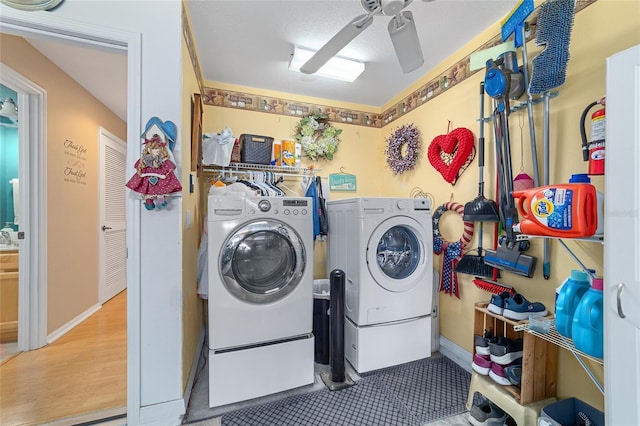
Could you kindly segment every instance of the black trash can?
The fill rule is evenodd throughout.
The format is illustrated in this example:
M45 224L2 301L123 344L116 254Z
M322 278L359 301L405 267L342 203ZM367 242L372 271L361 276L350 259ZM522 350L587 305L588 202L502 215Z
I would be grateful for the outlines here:
M325 364L329 364L329 329L330 287L330 281L327 279L314 280L313 285L313 333L315 338L314 347L314 359L316 363Z

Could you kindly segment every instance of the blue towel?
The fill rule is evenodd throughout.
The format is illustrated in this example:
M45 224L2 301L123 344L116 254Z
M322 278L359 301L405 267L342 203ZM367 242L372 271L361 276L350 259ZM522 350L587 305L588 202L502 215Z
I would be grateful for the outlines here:
M305 194L306 197L311 197L312 199L313 208L312 209L313 229L314 241L319 234L320 236L320 226L318 208L318 192L315 179L311 179Z

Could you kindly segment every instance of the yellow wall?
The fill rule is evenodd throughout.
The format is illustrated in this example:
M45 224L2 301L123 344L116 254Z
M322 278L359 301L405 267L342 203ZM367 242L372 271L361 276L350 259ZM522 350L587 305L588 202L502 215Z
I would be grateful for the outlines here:
M343 131L339 150L333 161L316 163L322 176L337 172L343 167L345 172L356 174L358 179L358 193L329 193L331 199L353 196L385 196L408 197L416 186L432 195L437 206L452 199L463 204L476 197L478 189L477 159L473 162L454 186L446 183L425 157L428 146L435 136L446 133L450 121L451 128L466 127L478 137L479 84L485 74L481 71L381 129L335 123ZM566 83L559 89L560 95L550 100L550 183L566 182L572 173L585 173L588 165L582 161L579 128L580 113L588 104L605 94L605 59L614 53L640 43L640 2L600 0L576 14L572 36ZM490 294L475 287L469 275L459 274L461 282L460 299L440 293L440 335L473 353L473 307L476 302L489 300ZM216 132L229 125L236 136L242 133L264 134L278 138L292 137L298 118L252 112L212 106L205 106L204 132ZM556 287L578 266L555 240L550 243L551 278L547 281L542 278L542 239L534 239L529 254L538 258L538 264L533 280L505 273L502 281L513 286L531 300L540 301L553 310ZM414 170L395 177L387 166L384 153L385 141L396 128L407 123L415 123L422 135L422 152ZM560 350L557 397L575 396L601 409L605 406L602 396L569 352ZM514 176L520 172L521 143L524 148L523 163L525 172L532 174L528 121L521 111L509 117ZM435 77L498 33L500 26L496 23L425 76L383 108L365 107L369 111L379 113ZM596 243L568 242L575 254L588 266L603 274L602 246ZM493 199L495 194L495 168L492 124L486 123L484 130L487 145L485 168L485 196ZM447 213L439 228L446 240L458 240L462 229L461 220L452 213ZM542 178L542 105L536 105L534 109L540 173ZM316 243L316 277L325 277L324 247ZM258 89L233 87L214 82L206 82L209 87L273 96ZM487 224L483 235L485 248L493 246L493 224ZM529 61L541 50L531 41L528 46ZM306 102L308 98L287 94L278 94L283 98ZM592 365L595 375L603 382L603 367ZM351 107L338 102L322 100L319 104ZM604 187L602 176L592 180L601 191ZM439 255L433 264L440 270L441 261ZM485 106L485 116L490 113L488 97ZM477 235L468 247L476 248Z
M183 231L182 246L182 279L183 287L182 291L183 303L183 334L182 357L183 389L186 385L191 368L196 368L192 364L193 359L203 325L202 318L202 303L196 293L196 278L199 242L202 230L202 210L199 202L201 186L195 184L196 179L195 172L191 172L191 125L191 105L193 101L193 93L199 93L198 81L192 66L186 44L183 37L182 50L182 74L183 80L182 103L183 107L181 136L182 146L181 152L182 156L181 163L182 173L180 178L183 186L182 195L182 227ZM194 192L190 193L189 189L190 175L194 177ZM187 229L187 215L190 216L191 225Z
M1 34L0 39L2 47L1 61L47 91L47 185L46 189L47 197L47 333L51 333L91 307L98 303L98 181L99 127L101 126L122 139L126 140L126 124L67 75L22 38ZM64 173L69 157L66 153L70 148L65 149L66 139L86 149L83 170L86 174L81 183L68 182Z
M325 177L332 173L339 173L341 168L346 172L357 175L357 192L333 192L325 194L330 199L337 199L355 196L381 196L380 190L383 180L388 178L384 172L374 173L372 165L380 162L384 156L380 141L380 129L338 123L334 123L336 127L343 130L339 138L341 142L332 161L321 160L314 163L308 158L303 158L302 167L313 165L316 174ZM274 137L277 140L294 138L296 125L301 118L274 115L250 111L245 111L206 105L204 109L203 128L204 133L220 132L227 125L232 131L237 138L240 134L254 134ZM325 263L326 242L316 241L314 248L315 259L314 270L314 278L327 278ZM304 196L304 191L301 187L302 178L287 178L283 184L294 192L292 192L281 186L289 195ZM247 90L247 89L215 82L206 82L205 86L231 90ZM327 104L328 101L286 94L300 101ZM359 109L360 105L332 101L331 105ZM249 92L273 97L273 92L251 88ZM206 191L203 190L203 207L206 211ZM209 187L206 181L216 175L205 175L205 186Z

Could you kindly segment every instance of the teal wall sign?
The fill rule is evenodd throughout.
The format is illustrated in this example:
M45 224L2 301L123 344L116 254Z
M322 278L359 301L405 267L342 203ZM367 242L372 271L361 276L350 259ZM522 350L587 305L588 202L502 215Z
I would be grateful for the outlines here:
M357 189L356 176L351 174L340 173L338 174L329 174L329 187L330 191L356 191Z

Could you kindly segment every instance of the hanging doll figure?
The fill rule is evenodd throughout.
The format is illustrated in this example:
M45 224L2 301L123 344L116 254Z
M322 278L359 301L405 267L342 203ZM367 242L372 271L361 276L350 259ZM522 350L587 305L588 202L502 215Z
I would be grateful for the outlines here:
M176 168L175 164L171 159L166 142L159 135L155 134L151 139L145 139L141 154L141 158L135 162L136 172L127 183L126 186L132 190L140 194L144 200L144 205L147 210L151 210L155 208L162 209L167 205L166 196L182 190L181 185L174 172Z

